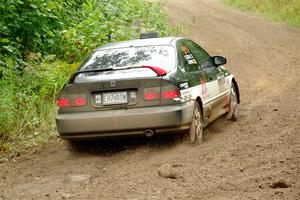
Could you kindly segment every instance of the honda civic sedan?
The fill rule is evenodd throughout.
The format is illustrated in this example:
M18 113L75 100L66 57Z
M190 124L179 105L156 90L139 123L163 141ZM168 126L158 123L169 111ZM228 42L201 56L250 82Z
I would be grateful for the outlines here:
M236 120L240 98L238 85L235 77L224 66L227 60L221 56L211 56L202 48L190 39L179 37L166 37L164 38L149 38L112 43L96 49L81 65L61 90L58 101L59 110L56 119L57 129L61 138L68 140L89 139L135 135L145 135L149 137L155 134L172 133L180 132L189 134L190 141L195 144L203 139L203 128L222 115L226 114L228 119Z

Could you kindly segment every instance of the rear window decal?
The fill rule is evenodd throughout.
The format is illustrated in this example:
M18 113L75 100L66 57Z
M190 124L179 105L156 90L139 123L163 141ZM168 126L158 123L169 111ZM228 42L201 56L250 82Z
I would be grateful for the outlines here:
M193 55L188 48L189 47L183 46L182 45L181 49L184 55L184 57L188 64L197 64L197 62Z
M181 49L182 51L185 55L190 54L190 50L185 46L181 46Z
M194 58L192 54L188 54L183 56L188 60L194 59Z
M190 60L187 60L188 64L197 64L196 60L194 59Z

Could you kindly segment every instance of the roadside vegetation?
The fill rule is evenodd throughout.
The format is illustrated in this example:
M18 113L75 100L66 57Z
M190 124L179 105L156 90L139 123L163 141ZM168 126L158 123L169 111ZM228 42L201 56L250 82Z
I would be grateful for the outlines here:
M8 155L14 156L33 146L46 142L50 138L56 136L55 127L56 99L59 91L70 75L79 66L81 61L95 48L109 42L138 38L141 31L157 31L163 36L169 33L165 23L165 16L159 3L152 3L141 0L61 0L8 0L0 0L0 90L0 159Z
M300 27L300 1L298 0L223 0L228 4L234 6L243 10L253 11L256 12L261 13L265 16L271 19L276 21L280 21L293 26Z

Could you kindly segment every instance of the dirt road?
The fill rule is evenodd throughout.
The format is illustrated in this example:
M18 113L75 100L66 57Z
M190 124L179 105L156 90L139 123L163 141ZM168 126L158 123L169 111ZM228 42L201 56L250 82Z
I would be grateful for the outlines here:
M30 155L22 156L14 162L0 164L0 199L123 199L139 200L200 199L288 199L293 200L300 199L300 133L299 128L300 112L300 30L271 22L259 17L243 13L227 7L213 0L166 0L165 8L169 14L169 20L172 25L183 23L190 33L188 36L197 41L213 55L226 55L229 61L227 67L236 75L240 85L241 95L240 117L237 122L232 123L222 118L211 124L205 131L205 143L193 147L180 136L143 139L112 141L105 141L83 147L78 152L71 151L64 141L54 140L47 146ZM178 179L165 179L157 176L157 168L166 162L172 164L180 175Z

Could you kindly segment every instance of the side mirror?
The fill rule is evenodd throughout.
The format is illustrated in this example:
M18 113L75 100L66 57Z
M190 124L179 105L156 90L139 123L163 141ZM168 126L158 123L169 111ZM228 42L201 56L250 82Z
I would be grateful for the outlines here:
M216 67L217 66L218 68L218 66L226 64L227 62L226 58L222 56L214 56L213 59L213 61Z

